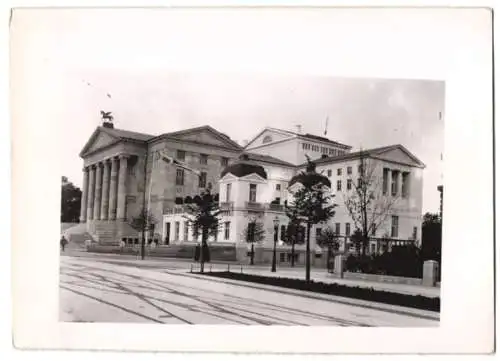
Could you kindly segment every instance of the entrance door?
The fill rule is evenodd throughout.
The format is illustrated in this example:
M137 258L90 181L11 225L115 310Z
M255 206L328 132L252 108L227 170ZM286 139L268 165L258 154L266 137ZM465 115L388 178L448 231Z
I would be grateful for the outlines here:
M169 222L167 223L166 224L165 240L165 244L168 245L170 241L170 227L171 223Z

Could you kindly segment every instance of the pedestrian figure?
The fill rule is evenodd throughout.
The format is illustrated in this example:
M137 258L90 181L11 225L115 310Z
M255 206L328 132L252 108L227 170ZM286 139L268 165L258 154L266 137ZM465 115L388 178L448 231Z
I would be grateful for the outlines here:
M68 242L64 236L63 234L60 241L60 246L62 251L64 252L65 248L65 247L68 243Z

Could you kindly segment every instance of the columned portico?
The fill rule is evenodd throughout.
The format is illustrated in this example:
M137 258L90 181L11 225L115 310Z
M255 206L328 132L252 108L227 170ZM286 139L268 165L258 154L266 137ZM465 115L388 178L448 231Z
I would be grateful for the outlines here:
M102 164L100 163L99 162L96 166L95 190L94 199L94 205L93 209L94 209L93 219L95 220L99 220L100 218L101 203L102 177Z
M89 171L88 167L84 167L86 168L83 168L83 184L82 188L81 205L80 218L80 222L82 223L86 222L87 218L87 205L88 189L88 185Z
M117 220L125 220L126 202L126 185L127 167L127 163L128 155L120 155L119 157L120 163L118 180L117 203L117 209L116 214Z
M103 180L102 189L101 210L100 219L103 220L107 220L108 218L109 196L109 185L110 171L110 167L109 160L105 160L103 163Z
M110 184L109 191L109 195L108 216L108 220L116 220L117 204L117 188L118 182L117 184L118 178L118 160L114 157L110 159L111 165Z
M88 168L90 168L89 177L89 181L87 203L87 220L93 220L93 213L94 197L95 175L95 167L96 166L92 165Z

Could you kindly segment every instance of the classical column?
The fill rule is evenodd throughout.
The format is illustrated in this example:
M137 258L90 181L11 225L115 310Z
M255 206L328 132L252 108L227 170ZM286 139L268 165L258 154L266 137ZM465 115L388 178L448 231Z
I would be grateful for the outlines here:
M87 210L87 200L88 194L87 190L88 188L88 184L89 172L88 167L84 167L82 171L83 171L83 183L82 188L81 205L80 218L80 222L82 223L86 222L87 216L86 218Z
M103 172L104 170L103 177L102 187L101 208L101 220L107 220L108 218L109 196L109 185L110 171L110 167L109 160L105 160L103 163Z
M118 220L125 220L126 195L126 187L127 165L127 160L128 156L122 155L118 158L120 159L120 163L118 180L117 203L117 216L116 216Z
M101 207L100 209L101 201L102 171L102 163L98 163L96 166L95 192L94 197L94 220L99 220L100 218L100 213Z
M109 220L116 220L117 194L118 166L118 162L116 158L111 158L111 170L110 181L109 194L108 217Z
M89 177L88 193L87 202L87 220L92 220L93 218L94 193L95 183L95 167L96 166L92 165L88 168L90 168Z

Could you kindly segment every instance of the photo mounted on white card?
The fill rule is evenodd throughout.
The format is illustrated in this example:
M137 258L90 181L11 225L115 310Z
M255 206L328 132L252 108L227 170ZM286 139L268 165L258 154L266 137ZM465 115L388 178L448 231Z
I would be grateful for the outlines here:
M13 163L15 343L20 348L45 348L201 352L368 353L441 353L488 352L493 348L492 165L491 13L483 9L379 8L256 8L194 8L18 9L13 12L11 34L13 134L15 138ZM464 163L482 171L481 179L464 170ZM467 246L473 238L476 252L472 258ZM474 194L463 193L474 183Z

